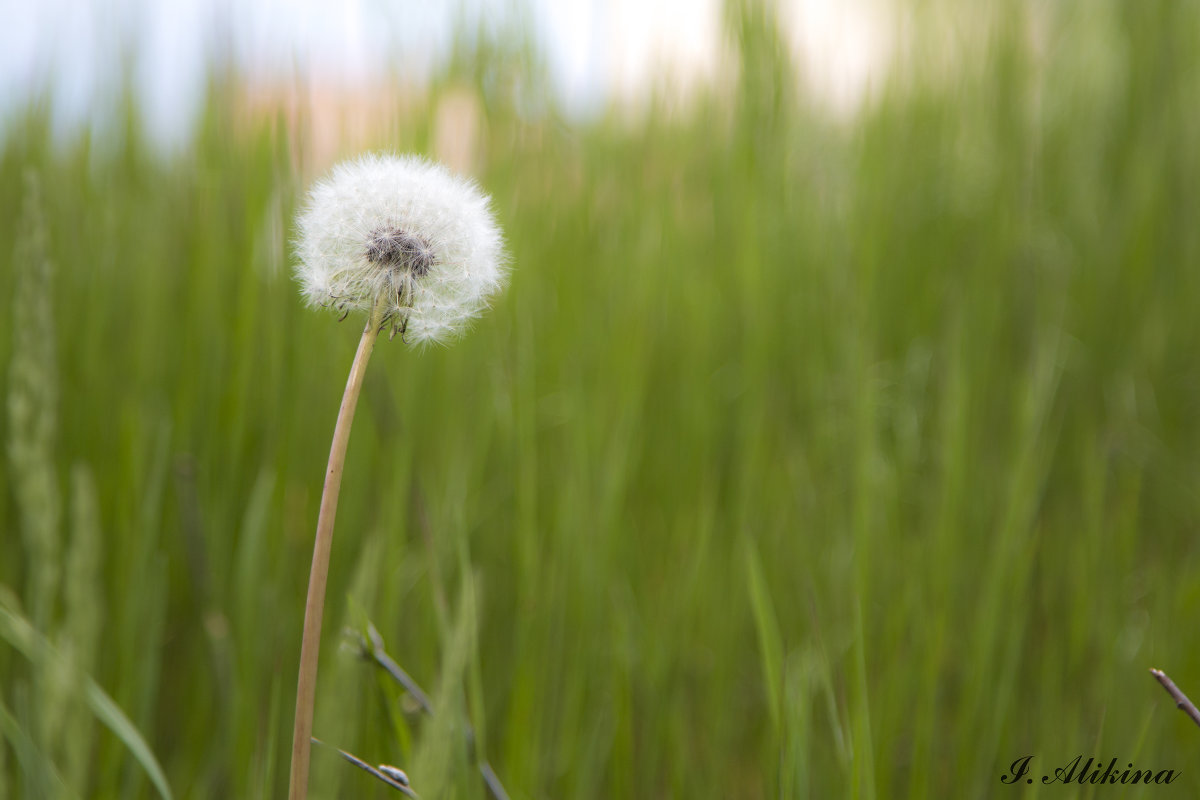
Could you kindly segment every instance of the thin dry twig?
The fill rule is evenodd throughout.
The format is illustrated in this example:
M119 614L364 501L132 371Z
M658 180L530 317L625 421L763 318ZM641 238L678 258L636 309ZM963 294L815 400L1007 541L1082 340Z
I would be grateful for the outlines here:
M430 717L434 716L432 705L424 691L387 653L381 636L373 624L368 623L368 636L364 637L356 632L351 632L357 639L363 657L373 661L377 666L385 671L395 680L416 700L422 711ZM464 721L464 734L471 757L476 759L477 766L490 793L494 800L509 800L509 796L489 762L485 759L477 759L474 730L469 722Z
M410 675L393 660L387 653L381 636L373 624L368 623L368 639L359 638L360 647L365 656L373 660L404 688L426 714L432 717L434 714L431 702L426 694Z
M1189 716L1196 724L1200 727L1200 711L1191 701L1162 670L1153 668L1149 671L1158 681L1175 701L1177 707Z
M407 785L393 778L378 768L371 765L354 755L346 751L328 744L315 737L311 737L311 742L337 751L342 758L369 773L386 784L400 791L414 800L419 800L419 796Z

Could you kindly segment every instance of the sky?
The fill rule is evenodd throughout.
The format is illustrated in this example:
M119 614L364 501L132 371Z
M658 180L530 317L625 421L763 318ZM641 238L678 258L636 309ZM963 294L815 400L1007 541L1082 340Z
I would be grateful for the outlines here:
M636 101L666 75L676 86L713 79L722 68L721 0L344 0L338 3L317 0L0 0L0 112L3 116L49 87L57 122L68 127L103 113L126 71L132 74L156 135L169 140L189 131L200 97L209 56L218 40L251 73L286 77L300 69L328 80L352 82L388 71L399 71L422 80L448 52L457 21L494 27L525 19L545 56L566 110L584 114L612 99ZM889 51L884 0L778 0L781 22L812 87L837 112L855 108L878 81Z

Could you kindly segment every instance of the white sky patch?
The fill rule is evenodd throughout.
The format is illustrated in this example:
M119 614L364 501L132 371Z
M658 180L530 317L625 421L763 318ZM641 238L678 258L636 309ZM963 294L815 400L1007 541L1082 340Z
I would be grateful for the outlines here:
M721 45L720 4L715 0L662 0L652 3L641 0L611 0L609 16L606 20L611 47L608 52L608 85L614 92L633 99L663 80L682 81L685 86L697 80L710 80L716 72Z
M112 64L106 78L111 81L118 78L116 70L120 62L113 57L118 49L116 37L106 43L104 35L120 29L119 21L92 5L72 3L68 0L46 0L40 3L24 3L19 0L1 0L0 5L0 99L0 115L21 107L32 96L46 90L50 90L55 117L78 117L80 108L86 107L102 88L106 74L94 68L98 64Z
M878 0L792 0L780 4L781 23L810 87L837 112L851 113L882 83L894 46L888 26L888 15L892 11Z
M139 61L136 77L145 106L150 112L150 124L156 138L174 140L184 137L191 127L198 104L193 98L199 99L205 89L207 56L212 32L212 19L199 4L163 4L147 6L141 22L136 50ZM167 113L154 113L157 109Z
M595 107L604 93L604 78L603 55L606 38L602 29L603 13L599 4L590 0L576 0L572 2L549 0L536 0L534 7L539 45L545 48L548 60L554 70L553 77L562 95L568 110L577 111Z
M721 0L535 0L537 25L569 108L579 103L580 97L638 99L663 86L687 89L698 82L712 82L726 66ZM782 29L807 82L818 98L839 113L852 113L882 81L893 51L888 14L892 4L887 0L780 0L778 7Z

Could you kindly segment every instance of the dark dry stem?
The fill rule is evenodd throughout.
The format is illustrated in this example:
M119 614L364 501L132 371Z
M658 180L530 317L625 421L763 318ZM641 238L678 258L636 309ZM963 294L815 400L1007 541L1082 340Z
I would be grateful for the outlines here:
M353 419L366 367L378 335L385 305L382 294L377 300L363 333L351 368L336 424L327 469L318 520L306 605L298 680L289 793L290 800L306 799L321 628L334 524L346 451Z
M380 770L349 752L332 746L313 736L312 742L335 750L347 761L372 775L389 786L400 791L415 800L419 800L418 795L409 787L397 781Z
M360 648L365 655L372 659L406 690L426 714L433 717L433 709L429 698L413 678L388 655L381 636L373 624L368 623L368 638L359 637Z
M368 636L356 635L363 656L375 662L377 666L383 669L394 679L417 701L423 712L432 717L434 712L427 695L414 680L387 653L381 636L373 624L368 623ZM476 759L477 766L490 793L494 800L509 800L509 796L491 765L486 759L478 759L474 744L475 740L474 730L469 722L464 721L464 736L471 758Z
M1175 701L1178 708L1186 713L1196 724L1200 727L1200 711L1192 702L1174 683L1162 670L1152 668L1150 671L1159 682Z

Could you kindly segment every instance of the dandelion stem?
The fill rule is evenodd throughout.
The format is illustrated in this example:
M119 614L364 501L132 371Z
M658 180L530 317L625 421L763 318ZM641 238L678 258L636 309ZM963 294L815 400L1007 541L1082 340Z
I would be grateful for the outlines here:
M382 295L377 300L364 330L351 368L336 424L329 458L319 514L305 612L298 681L289 793L290 800L306 799L308 778L320 638L335 516L349 436L365 370L379 333L386 304Z

